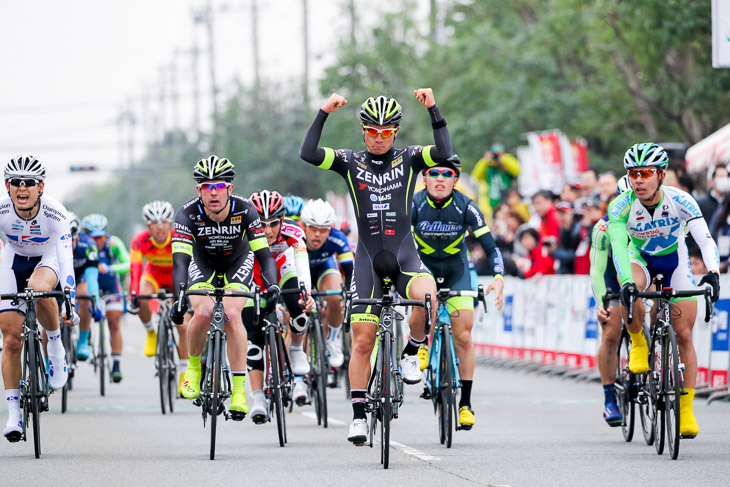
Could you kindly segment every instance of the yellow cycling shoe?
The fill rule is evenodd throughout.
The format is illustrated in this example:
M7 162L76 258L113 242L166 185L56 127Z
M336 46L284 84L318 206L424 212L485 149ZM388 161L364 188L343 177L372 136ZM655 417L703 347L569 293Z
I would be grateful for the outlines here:
M685 390L688 394L680 396L680 434L683 439L691 439L696 437L699 432L699 427L695 418L692 405L694 397L695 390L687 388Z
M153 330L149 330L147 333L147 337L143 351L144 355L148 357L154 356L156 352L157 340L157 333Z
M429 364L428 346L424 343L419 346L417 353L419 360L419 365L421 371L427 368Z
M637 340L638 344L632 346L629 359L629 368L631 372L639 374L648 372L649 368L649 363L648 359L649 351L645 340Z
M189 399L197 399L200 395L200 383L201 369L194 370L189 367L187 371L184 375L185 376L181 387L181 393L184 398Z
M181 396L182 394L182 389L185 378L185 374L184 372L180 374L180 377L178 391L178 396Z
M245 376L239 376L233 375L233 385L232 389L231 402L229 410L231 417L234 421L240 421L244 419L249 410L245 396Z
M470 430L475 423L475 417L473 412L469 406L462 406L459 410L459 420L460 428L464 430Z

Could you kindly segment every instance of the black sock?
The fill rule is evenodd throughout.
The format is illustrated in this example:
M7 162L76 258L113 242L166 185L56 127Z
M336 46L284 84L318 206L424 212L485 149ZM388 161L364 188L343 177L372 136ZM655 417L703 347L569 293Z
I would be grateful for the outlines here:
M468 406L471 410L471 406L470 399L473 380L462 380L461 395L459 403L459 409L464 406Z
M351 396L353 411L353 419L366 419L365 408L365 398L366 390L362 389L351 389Z
M409 336L409 339L403 351L402 356L407 355L416 355L420 346L426 342L427 338L428 337L424 337L424 339L419 341Z

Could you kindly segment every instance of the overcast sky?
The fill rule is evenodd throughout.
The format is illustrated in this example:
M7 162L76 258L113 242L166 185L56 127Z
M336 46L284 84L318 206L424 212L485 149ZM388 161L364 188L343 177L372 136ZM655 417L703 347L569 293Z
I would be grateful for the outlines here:
M169 94L171 63L176 66L175 86L180 98L180 123L186 128L193 128L192 59L189 53L196 40L201 50L207 50L207 35L203 25L193 23L193 10L205 7L207 0L135 0L115 1L81 0L43 0L39 1L5 1L0 4L0 62L3 74L0 78L0 164L18 154L33 153L49 167L48 193L60 199L98 177L92 174L70 175L67 168L73 164L93 164L103 168L106 175L127 161L119 150L119 116L129 99L137 120L136 140L140 155L145 137L150 137L153 116L168 128L172 123L172 109L161 115L159 100L161 79L165 79ZM273 2L259 0L261 78L278 81L293 79L303 73L302 22L302 0L280 0ZM217 84L222 91L231 87L235 76L250 85L253 78L250 0L229 1L213 0L214 14ZM341 0L309 0L310 39L313 79L321 76L323 67L333 61L332 52L338 39L348 31L349 19L343 13ZM200 99L204 117L209 114L211 96L208 57L199 57ZM372 17L373 4L384 6L391 2L372 0L367 4L356 2L359 8L369 7L363 15ZM142 100L145 96L153 98L144 112Z

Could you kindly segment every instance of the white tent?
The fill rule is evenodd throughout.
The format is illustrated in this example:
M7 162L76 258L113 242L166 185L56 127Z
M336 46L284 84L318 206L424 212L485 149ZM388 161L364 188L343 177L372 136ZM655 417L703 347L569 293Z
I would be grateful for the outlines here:
M709 168L721 162L726 166L730 161L730 123L719 130L689 148L686 154L687 168L690 173L696 173L707 172Z

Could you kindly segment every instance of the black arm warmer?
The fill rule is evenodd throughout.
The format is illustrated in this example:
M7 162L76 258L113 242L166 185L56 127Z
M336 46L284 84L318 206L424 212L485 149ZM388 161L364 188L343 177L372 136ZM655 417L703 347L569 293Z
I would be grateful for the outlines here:
M299 154L302 159L309 163L318 165L324 161L325 153L324 149L318 147L325 121L329 114L320 109L317 115L307 131L301 145Z
M501 253L494 240L490 232L488 232L478 237L478 239L486 254L488 263L491 269L492 275L504 275L504 265Z
M350 288L354 266L354 264L352 263L342 263L341 266L345 276L345 279L346 289L350 289Z
M435 148L431 150L431 158L437 162L442 162L452 155L453 149L448 129L446 126L445 121L441 115L437 105L434 105L428 109L432 125L434 128L434 136Z
M275 261L272 256L268 246L260 249L254 252L254 256L258 261L261 268L262 276L265 286L267 287L273 284L278 284L277 279L277 273L278 273Z
M187 284L188 276L188 268L192 258L190 255L182 252L173 253L173 272L172 279L173 289L171 290L174 296L174 300L177 300L180 287L181 284Z

